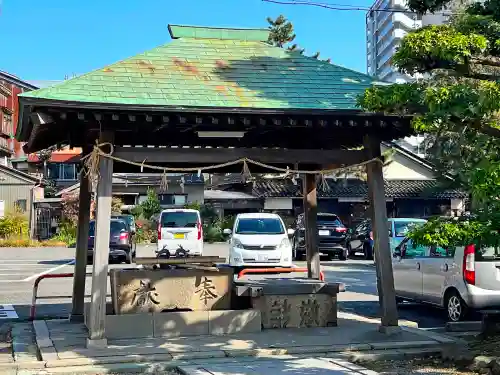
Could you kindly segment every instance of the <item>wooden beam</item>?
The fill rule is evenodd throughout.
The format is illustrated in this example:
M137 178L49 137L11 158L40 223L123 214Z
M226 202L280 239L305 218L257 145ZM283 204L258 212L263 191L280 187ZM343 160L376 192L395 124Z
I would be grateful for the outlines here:
M318 246L317 209L317 202L316 175L310 174L306 174L304 177L305 183L304 181L303 202L304 208L305 230L306 254L308 273L308 278L319 279L320 277L320 255Z
M80 176L79 205L77 235L77 241L75 255L75 267L73 281L72 308L70 320L73 321L83 322L84 313L86 272L88 253L88 243L91 197L89 179L85 172L85 167L83 167Z
M107 282L108 278L109 247L110 229L109 223L111 216L112 184L113 164L113 160L108 158L100 158L99 163L99 179L97 191L96 228L93 259L92 286L90 312L87 326L89 334L87 345L88 348L102 348L107 347L107 340L105 334ZM109 132L102 132L99 138L100 143L108 142L113 143L114 139L113 133Z
M367 174L368 190L372 220L372 224L374 239L374 249L379 300L381 309L381 331L389 333L398 328L398 315L396 302L392 264L392 256L389 244L389 234L387 228L388 221L384 188L383 169L382 163L373 162L366 165ZM368 158L381 157L380 145L380 141L369 136L364 136L364 143Z
M39 112L35 112L30 115L32 121L35 126L41 125L48 124L53 122L53 118L49 115L45 113Z
M127 160L141 163L146 159L148 163L157 164L165 163L172 164L216 164L239 159L244 157L259 161L263 163L272 164L288 164L291 166L296 163L303 164L311 164L326 165L331 164L342 165L357 164L368 160L363 150L313 150L279 149L241 148L158 148L136 147L115 147L114 155Z

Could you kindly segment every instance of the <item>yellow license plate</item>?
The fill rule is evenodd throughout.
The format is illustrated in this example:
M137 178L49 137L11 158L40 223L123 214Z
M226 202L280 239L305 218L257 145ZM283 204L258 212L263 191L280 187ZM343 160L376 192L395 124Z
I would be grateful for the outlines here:
M174 239L184 239L184 234L182 233L175 233L174 235Z

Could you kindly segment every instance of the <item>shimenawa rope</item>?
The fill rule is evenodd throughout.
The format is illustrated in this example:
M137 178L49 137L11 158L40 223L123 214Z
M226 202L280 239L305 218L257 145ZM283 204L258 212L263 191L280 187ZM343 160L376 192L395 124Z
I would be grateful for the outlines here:
M315 170L292 170L289 168L282 168L263 163L246 157L224 163L209 165L209 166L181 168L179 167L167 167L145 164L146 159L141 163L130 161L113 155L114 149L114 145L108 142L98 144L97 140L92 152L82 158L84 161L87 176L94 181L98 179L99 175L99 163L100 157L108 158L118 162L136 166L140 168L142 173L144 168L148 169L161 171L163 173L161 185L163 189L168 188L168 181L166 175L167 172L197 172L199 174L203 171L207 170L220 169L225 167L242 163L243 167L242 175L246 178L252 177L250 171L248 164L251 164L275 171L284 173L303 174L318 174L322 176L322 183L327 183L324 180L324 175L330 173L338 171L347 170L366 165L373 162L384 163L378 158L373 158L361 163L351 165L338 168ZM103 152L102 147L109 147L109 152Z

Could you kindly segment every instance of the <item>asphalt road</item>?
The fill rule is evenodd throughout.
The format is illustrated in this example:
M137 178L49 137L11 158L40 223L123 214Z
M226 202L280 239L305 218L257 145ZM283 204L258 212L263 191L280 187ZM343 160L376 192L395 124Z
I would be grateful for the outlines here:
M28 317L31 303L33 283L37 277L44 274L65 273L72 273L74 269L74 249L60 248L1 248L0 253L0 319L20 317L24 318ZM339 294L339 306L341 310L371 317L379 317L379 306L376 283L375 268L372 261L355 260L329 261L322 262L322 268L326 280L332 282L343 282L346 286L346 292ZM40 283L38 295L42 297L50 297L50 299L42 299L37 302L37 316L61 317L69 315L72 290L72 278L61 278L57 279L45 279ZM434 327L443 326L445 322L443 311L426 306L422 306L414 304L404 304L399 307L400 318L418 322L420 327ZM206 244L204 255L213 255L227 258L228 244ZM137 256L154 256L154 245L152 246L139 246L137 252ZM89 295L91 290L91 278L87 277L86 294ZM306 267L305 262L296 262L297 267ZM110 265L111 268L131 266L130 265ZM291 274L286 275L267 276L268 277L290 277ZM92 273L92 266L87 266L87 272ZM255 279L266 276L250 276Z

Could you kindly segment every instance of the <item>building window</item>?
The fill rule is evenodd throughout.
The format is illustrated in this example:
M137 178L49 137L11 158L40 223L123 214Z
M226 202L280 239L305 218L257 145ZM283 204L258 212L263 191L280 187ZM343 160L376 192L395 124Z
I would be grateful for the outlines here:
M186 204L187 202L187 195L177 194L159 194L158 197L159 200L161 205L169 205L182 206Z
M21 212L23 213L27 211L27 200L25 199L18 199L15 204L17 209Z
M78 172L76 164L66 163L51 163L47 165L48 173L48 177L54 180L78 180Z

